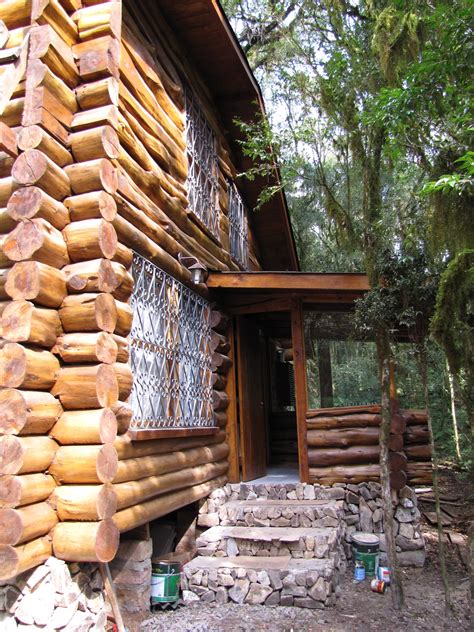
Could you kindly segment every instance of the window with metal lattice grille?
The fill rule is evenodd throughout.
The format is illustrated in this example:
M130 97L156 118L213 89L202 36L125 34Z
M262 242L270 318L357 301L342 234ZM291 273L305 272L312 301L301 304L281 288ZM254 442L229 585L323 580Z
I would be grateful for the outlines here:
M248 225L245 206L238 190L234 183L229 183L229 209L228 213L229 221L230 253L233 259L244 269L248 269Z
M186 133L188 164L188 175L187 182L189 205L191 212L207 227L214 237L219 238L219 214L218 191L216 141L213 131L202 110L192 90L188 86L185 91L186 125Z
M152 263L135 253L133 261L132 272L134 280L134 290L131 300L133 311L133 323L130 337L131 365L134 379L131 400L133 414L131 430L209 427L214 425L212 401L211 368L212 352L210 347L211 333L210 319L211 305L204 299L190 290Z

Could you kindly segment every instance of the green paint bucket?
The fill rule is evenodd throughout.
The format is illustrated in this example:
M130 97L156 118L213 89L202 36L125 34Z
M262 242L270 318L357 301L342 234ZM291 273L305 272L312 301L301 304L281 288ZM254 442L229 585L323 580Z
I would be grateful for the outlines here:
M176 602L179 598L180 584L180 563L160 561L152 564L151 589L151 604Z
M374 576L378 567L380 540L376 535L370 533L358 532L352 533L352 548L354 557L356 561L361 561L364 565L366 573L366 576Z

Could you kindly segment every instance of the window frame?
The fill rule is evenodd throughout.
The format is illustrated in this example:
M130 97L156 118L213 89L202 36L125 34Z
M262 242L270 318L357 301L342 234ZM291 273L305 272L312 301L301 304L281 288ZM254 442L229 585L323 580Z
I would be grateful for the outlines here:
M228 208L229 230L229 244L230 254L233 260L244 270L248 270L249 266L249 230L247 208L245 204L238 188L235 182L228 180Z

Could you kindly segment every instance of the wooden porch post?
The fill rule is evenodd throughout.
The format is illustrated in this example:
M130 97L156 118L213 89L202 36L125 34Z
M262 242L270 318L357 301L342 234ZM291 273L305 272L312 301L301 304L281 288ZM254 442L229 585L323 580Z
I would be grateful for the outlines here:
M236 483L240 482L239 452L239 441L237 419L238 419L237 406L236 372L235 357L235 322L233 318L228 327L227 334L227 338L230 345L228 356L232 363L227 376L226 392L229 398L229 405L227 409L226 437L226 441L229 447L229 453L228 460L229 464L228 477L230 483Z
M303 317L303 310L302 301L294 299L291 305L291 314L292 338L294 358L295 390L296 409L299 467L300 481L305 482L309 482L309 475L306 420L307 402L306 363L304 344Z

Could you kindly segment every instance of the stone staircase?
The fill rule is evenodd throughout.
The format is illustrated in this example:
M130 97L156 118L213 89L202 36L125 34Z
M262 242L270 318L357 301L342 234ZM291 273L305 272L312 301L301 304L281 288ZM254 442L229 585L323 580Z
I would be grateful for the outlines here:
M227 602L321 608L335 604L339 576L346 566L343 543L345 534L344 499L336 489L321 489L317 499L314 486L304 487L298 484L264 485L226 485L226 487L213 492L201 508L197 525L206 528L196 540L198 556L184 566L183 588L186 599L223 603Z

